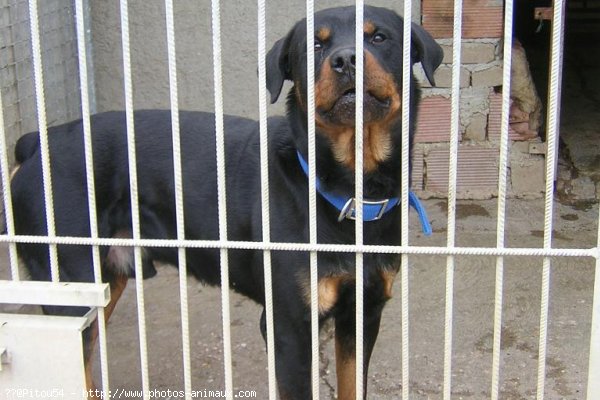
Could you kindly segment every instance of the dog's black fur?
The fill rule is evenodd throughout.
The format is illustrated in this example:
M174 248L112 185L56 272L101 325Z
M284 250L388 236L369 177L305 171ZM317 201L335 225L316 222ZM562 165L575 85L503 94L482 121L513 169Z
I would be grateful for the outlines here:
M308 242L308 184L297 158L297 149L307 158L306 44L305 21L299 21L286 37L277 42L267 56L267 86L275 103L286 79L295 83L287 99L289 115L268 120L271 239L277 242ZM354 6L321 11L315 15L316 36L315 59L317 94L317 173L326 191L351 197L354 192L353 145L354 119ZM387 9L365 7L365 127L365 158L364 196L373 200L398 196L401 188L401 127L398 97L402 87L402 19ZM276 366L280 396L286 399L310 399L310 357L309 258L307 253L272 251ZM141 233L143 238L174 238L176 234L171 121L169 110L135 111L135 123ZM180 116L186 239L218 240L217 180L215 157L215 123L213 114L181 111ZM131 237L131 214L125 113L107 112L91 117L99 237ZM228 239L244 241L262 241L258 122L237 117L225 117ZM90 236L81 120L49 129L50 153L57 235ZM339 399L351 398L353 391L355 317L354 304L354 253L319 253L320 319L335 318ZM17 234L46 235L46 225L38 132L21 137L15 151L19 167L11 181ZM365 374L378 331L382 309L390 294L391 280L399 268L398 255L365 254ZM232 288L264 305L263 255L261 251L229 250L230 283ZM354 243L354 221L338 221L339 212L319 196L317 211L318 241L322 243ZM91 249L83 246L58 246L61 281L93 281ZM400 245L400 207L396 207L377 221L364 223L364 244ZM220 283L219 250L187 249L187 271L212 286ZM102 248L103 278L115 290L118 279L134 276L132 249ZM422 28L413 25L413 62L421 62L430 81L441 60L441 49ZM19 254L35 280L50 279L48 245L19 244ZM149 248L144 251L144 278L155 275L153 260L177 265L177 249ZM419 90L414 78L410 79L411 99L411 143L414 129ZM60 315L80 315L87 310L63 307L45 307L45 312ZM265 333L264 311L260 328Z

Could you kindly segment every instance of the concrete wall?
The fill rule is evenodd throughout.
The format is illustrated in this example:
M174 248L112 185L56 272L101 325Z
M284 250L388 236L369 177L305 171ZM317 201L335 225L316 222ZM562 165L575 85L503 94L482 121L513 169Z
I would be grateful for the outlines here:
M9 159L12 160L12 149L15 142L20 135L37 129L37 115L35 97L28 2L24 0L0 0L0 85ZM81 112L78 75L77 44L75 36L74 9L71 2L60 0L45 0L38 2L39 23L41 35L42 58L47 118L49 124L55 125L79 118Z
M221 12L224 104L226 113L256 118L258 113L257 44L257 6L255 1L222 1ZM131 0L129 8L131 48L135 108L169 108L167 51L164 0ZM213 87L210 1L178 0L175 4L175 20L180 108L209 111L213 110ZM124 105L120 18L118 1L92 1L92 31L98 111L122 109ZM286 34L296 21L305 16L305 2L300 0L284 1L267 1L267 50L278 39ZM391 8L402 14L402 3L397 1L379 0L369 4ZM326 7L355 4L350 1L326 1ZM415 20L419 20L420 0L413 0L413 12ZM284 101L280 101L277 105L269 107L272 113L283 113ZM324 8L324 2L319 2L318 8Z

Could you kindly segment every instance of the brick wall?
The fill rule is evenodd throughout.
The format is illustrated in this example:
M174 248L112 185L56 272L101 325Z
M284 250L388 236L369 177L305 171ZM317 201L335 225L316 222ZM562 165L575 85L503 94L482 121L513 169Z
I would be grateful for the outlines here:
M466 39L481 38L497 38L501 37L503 30L503 4L502 0L467 0L463 2L463 26L462 37ZM453 9L454 0L422 0L422 14L423 26L436 38L448 38L452 37Z
M501 112L502 68L503 2L499 0L465 0L463 4L463 34L460 75L460 136L459 140L457 189L459 198L487 198L497 195ZM448 188L448 173L450 130L452 63L453 0L422 0L422 24L433 35L444 50L444 61L435 74L436 87L432 89L419 68L415 70L423 89L423 94L415 139L414 168L418 173L413 175L412 185L423 197L446 197ZM539 196L543 187L543 156L528 154L528 143L517 146L512 145L524 140L519 134L510 130L511 156L509 163L509 196Z

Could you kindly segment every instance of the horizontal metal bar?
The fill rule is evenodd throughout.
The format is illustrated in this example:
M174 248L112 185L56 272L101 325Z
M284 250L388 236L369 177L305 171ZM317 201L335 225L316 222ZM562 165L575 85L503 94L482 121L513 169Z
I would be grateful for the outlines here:
M0 281L0 303L17 304L53 305L68 306L97 307L105 307L110 302L110 290L108 284L104 284L73 282L20 281Z
M56 244L63 245L145 247L172 248L194 248L287 251L305 251L353 253L355 252L368 253L432 255L517 256L546 257L591 257L600 260L600 248L594 247L585 249L559 248L507 248L485 247L453 247L431 246L385 246L363 245L291 243L235 241L207 240L144 239L91 238L83 237L57 236L53 237L20 235L0 235L0 243L9 243Z

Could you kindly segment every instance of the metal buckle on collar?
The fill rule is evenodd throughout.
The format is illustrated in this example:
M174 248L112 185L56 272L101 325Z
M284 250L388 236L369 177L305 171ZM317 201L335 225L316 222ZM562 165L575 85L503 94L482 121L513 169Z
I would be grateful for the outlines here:
M344 219L356 220L355 212L356 198L350 198L346 203L342 209L338 217L338 222L340 222ZM363 200L363 219L364 217L364 211L367 206L381 206L376 216L368 221L375 221L381 219L387 207L390 200L385 198L384 200L376 201Z

